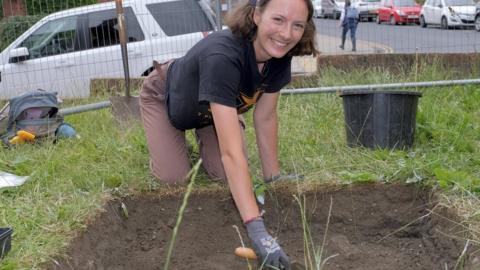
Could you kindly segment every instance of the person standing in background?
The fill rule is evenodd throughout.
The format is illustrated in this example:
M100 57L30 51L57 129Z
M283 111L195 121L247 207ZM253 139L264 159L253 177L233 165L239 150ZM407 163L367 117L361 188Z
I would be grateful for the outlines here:
M341 14L340 21L340 25L342 28L342 38L341 36L342 42L339 47L343 50L345 49L345 42L347 33L350 29L350 34L352 45L352 51L356 51L356 30L358 25L359 19L359 13L357 9L351 5L351 0L345 0L345 8Z

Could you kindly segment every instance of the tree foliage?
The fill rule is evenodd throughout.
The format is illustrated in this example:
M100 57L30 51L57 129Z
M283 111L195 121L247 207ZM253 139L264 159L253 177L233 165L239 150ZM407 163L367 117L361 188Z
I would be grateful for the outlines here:
M0 23L0 52L4 49L19 36L28 29L34 24L41 19L42 16L12 16L5 19Z
M0 20L3 19L3 0L0 0Z
M28 16L14 16L3 19L0 23L0 51L7 47L14 40L30 27L44 16L55 12L71 8L98 3L97 0L24 0ZM3 0L0 0L0 20L3 16Z

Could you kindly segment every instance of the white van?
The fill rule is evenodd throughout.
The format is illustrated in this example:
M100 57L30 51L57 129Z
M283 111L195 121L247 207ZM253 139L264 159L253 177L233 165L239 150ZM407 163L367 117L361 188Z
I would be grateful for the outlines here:
M65 98L87 97L90 93L90 79L101 77L123 77L123 69L115 5L113 1L107 3L92 5L63 11L49 15L34 25L6 48L0 55L0 99L6 99L32 89L42 89L58 92L59 96ZM124 6L127 34L130 77L146 76L152 69L152 60L164 61L181 56L197 42L210 32L215 30L214 14L204 0L125 0Z

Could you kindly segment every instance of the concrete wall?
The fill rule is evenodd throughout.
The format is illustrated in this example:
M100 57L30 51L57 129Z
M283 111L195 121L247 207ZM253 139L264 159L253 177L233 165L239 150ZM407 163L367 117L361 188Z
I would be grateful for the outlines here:
M453 79L462 79L473 74L480 79L480 54L469 53L469 54L381 54L355 55L337 55L321 56L317 58L318 70L329 68L333 68L347 72L354 69L363 69L376 68L401 73L410 73L415 67L416 63L419 65L436 65L442 68L454 71L459 77ZM98 78L91 81L90 91L92 95L110 95L123 94L124 90L123 78ZM132 91L136 95L140 89L144 78L131 78Z
M423 54L379 54L357 55L335 55L321 56L317 58L318 71L328 67L348 71L354 69L366 69L374 67L389 70L395 72L408 72L415 68L416 65L436 65L442 68L448 69L460 74L477 74L480 79L480 53L452 53L448 54L427 53Z

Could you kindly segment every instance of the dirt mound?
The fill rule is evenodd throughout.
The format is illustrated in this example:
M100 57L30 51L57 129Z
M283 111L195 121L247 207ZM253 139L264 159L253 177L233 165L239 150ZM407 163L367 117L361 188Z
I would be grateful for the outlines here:
M291 258L304 262L304 246L300 207L294 196L306 202L306 214L315 247L319 252L326 232L327 238L323 251L324 257L335 256L326 261L324 269L356 269L361 270L454 269L465 245L465 240L453 236L461 236L462 229L449 212L438 206L428 191L419 190L413 186L369 184L344 187L336 190L321 188L304 192L300 195L283 188L277 188L268 193L265 218L268 228L272 229L272 234L277 235L282 246ZM163 269L166 254L182 196L160 196L152 194L123 200L128 209L128 218L123 217L119 201L110 203L94 223L79 237L74 241L68 253L69 258L59 260L59 265L52 265L47 269ZM170 269L194 269L198 270L227 269L248 269L246 261L235 257L232 253L236 247L241 245L238 235L232 225L237 225L248 246L248 241L239 216L229 192L198 192L191 196L177 238ZM468 262L465 269L475 269ZM329 217L330 204L332 209Z

